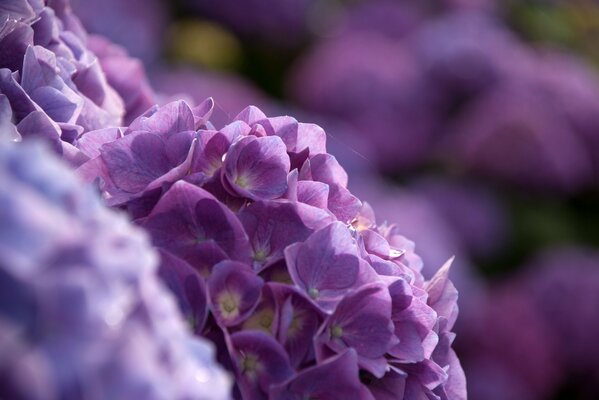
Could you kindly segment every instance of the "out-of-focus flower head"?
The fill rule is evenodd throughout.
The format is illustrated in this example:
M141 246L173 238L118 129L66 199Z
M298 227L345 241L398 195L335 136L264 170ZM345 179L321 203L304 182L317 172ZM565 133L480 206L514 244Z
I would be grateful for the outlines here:
M196 332L217 342L219 359L236 373L238 390L244 398L303 398L325 393L343 393L345 398L416 398L465 399L465 377L451 345L455 335L451 332L457 316L457 291L449 279L449 261L428 281L421 274L422 262L413 250L413 243L401 235L401 226L377 223L373 210L347 190L348 176L334 157L326 152L326 134L318 125L301 123L288 116L269 118L256 107L247 107L227 125L217 128L208 122L213 106L211 98L192 109L182 100L149 111L121 131L88 133L79 147L90 159L78 169L86 179L98 181L107 203L126 209L145 228L162 254L161 274L178 297L180 306Z
M89 49L94 52L98 58L107 81L117 92L121 97L124 103L125 109L125 113L123 117L123 123L128 124L134 119L146 111L157 102L158 96L150 85L147 78L144 66L139 59L130 57L126 51L121 47L111 42L102 36L90 35L87 42Z
M0 94L7 99L11 113L11 122L23 138L43 137L68 158L74 151L72 144L84 132L122 124L123 118L133 107L129 94L139 89L120 84L123 77L113 79L117 84L117 90L110 85L98 59L87 47L87 37L77 18L73 14L67 0L45 2L32 0L16 0L3 3L0 9L0 47L2 51L0 57ZM129 67L118 72L130 72ZM118 92L125 96L126 105Z
M378 166L387 170L410 167L420 162L429 152L439 117L436 113L438 96L425 78L422 67L412 53L403 43L377 32L360 31L348 33L321 43L299 62L292 77L291 88L294 97L304 106L313 111L321 112L341 118L353 125L357 134L367 136L370 144L376 150Z
M529 291L523 290L519 284L508 283L502 286L490 288L469 310L470 314L465 318L461 318L458 328L459 334L457 343L464 366L469 378L469 398L476 400L498 400L503 399L526 400L541 400L552 394L559 385L559 379L565 372L561 368L556 357L555 344L563 345L554 341L549 327L536 308ZM537 272L535 280L540 277Z
M454 140L460 161L467 167L477 173L518 186L540 190L569 193L588 187L597 180L599 145L596 130L599 125L599 79L576 60L550 52L524 68L517 70L467 107L456 122Z
M383 3L363 4L356 9L370 20L349 17L347 27L338 36L319 44L298 62L289 82L292 95L304 106L311 110L342 118L353 125L357 134L367 136L379 167L389 173L423 164L443 151L443 147L436 144L446 128L447 119L466 99L486 88L499 78L503 70L509 68L506 54L511 54L519 61L521 50L515 39L498 26L490 16L475 12L455 12L439 16L428 22L424 17L426 11L414 4L399 5ZM389 16L396 14L404 16L401 24Z
M187 330L175 303L156 275L158 259L144 233L130 225L125 217L103 207L90 187L86 187L41 145L27 143L18 144L1 142L0 147L0 339L0 398L51 399L81 398L98 399L135 398L151 399L229 398L230 379L215 362L213 345L192 336Z
M132 55L150 63L157 59L161 51L166 30L168 11L165 3L159 0L130 0L126 1L118 0L72 0L72 5L75 13L88 32L101 35L122 46Z
M463 102L489 88L511 70L529 61L528 53L511 32L503 27L499 21L489 15L473 12L456 12L443 15L424 24L407 41L419 64L425 70L426 78L432 80L435 89L439 90L445 101L444 106L451 110L459 106L458 102Z
M572 378L578 386L588 389L590 393L597 393L597 371L599 371L599 351L594 343L599 332L599 324L596 305L599 300L599 255L596 250L572 247L551 250L541 254L527 266L527 272L521 282L530 293L539 314L548 326L548 332L555 340L560 363L567 372L564 376Z
M458 236L463 248L470 254L484 259L495 254L505 243L508 226L506 222L507 212L494 193L481 185L469 182L461 182L446 180L442 180L438 178L422 178L409 185L415 192L423 194L426 199L432 203L453 230Z

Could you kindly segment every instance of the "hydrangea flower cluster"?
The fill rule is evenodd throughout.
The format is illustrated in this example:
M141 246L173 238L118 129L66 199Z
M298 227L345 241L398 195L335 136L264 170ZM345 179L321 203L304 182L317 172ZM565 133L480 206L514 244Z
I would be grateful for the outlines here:
M298 62L289 80L293 95L304 107L349 122L358 129L346 131L346 139L363 153L383 172L393 175L427 165L442 165L483 179L488 178L515 188L562 194L579 193L595 186L599 178L599 146L596 131L599 121L599 82L592 68L572 56L554 49L531 49L493 15L482 12L464 11L468 3L484 3L476 1L450 1L457 9L427 17L421 2L412 5L413 15L396 2L383 8L375 2L368 2L352 11L361 22L364 15L369 15L368 23L351 23L337 35L319 43ZM402 24L395 14L405 15ZM371 61L385 59L384 63Z
M0 141L0 316L0 397L15 399L228 399L230 391L230 378L215 362L213 345L189 334L171 295L156 276L158 256L150 247L147 237L139 228L133 228L124 217L104 208L91 188L84 188L74 174L56 160L41 145L4 143Z
M213 103L210 98L193 109L182 100L154 108L133 121L128 128L96 131L85 134L77 145L89 160L78 169L87 180L98 182L107 204L125 209L150 234L161 255L160 274L179 299L179 305L196 333L210 338L217 344L219 361L235 371L238 394L245 399L300 399L316 397L328 399L465 399L465 377L451 345L454 335L451 331L457 316L457 292L448 278L449 262L429 282L421 275L422 261L413 251L414 245L400 234L397 225L377 225L373 210L347 190L348 176L333 156L326 152L326 133L317 125L301 123L288 116L269 118L254 106L245 109L227 125L217 130L209 121Z
M42 137L52 144L56 151L67 155L74 151L72 144L84 132L122 124L123 117L135 112L136 116L152 105L153 100L140 105L139 97L148 98L153 96L145 81L145 74L139 65L125 54L112 49L109 53L105 46L95 45L107 54L102 63L88 47L88 39L86 33L73 13L67 0L11 0L0 4L0 104L3 123L14 124L13 131L23 137ZM109 82L102 68L107 66L110 72L118 66L120 70L120 80L113 73L108 75L113 82ZM123 76L128 79L127 84L123 83ZM114 61L116 52L119 56L118 61Z

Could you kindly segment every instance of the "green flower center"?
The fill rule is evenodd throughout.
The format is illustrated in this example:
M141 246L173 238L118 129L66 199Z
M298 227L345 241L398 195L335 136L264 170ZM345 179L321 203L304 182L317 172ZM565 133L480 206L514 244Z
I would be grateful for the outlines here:
M330 331L333 338L340 338L343 334L343 329L341 326L335 325L331 327Z
M226 291L219 295L218 301L220 312L223 318L228 319L233 319L239 315L239 308L240 300L239 295Z

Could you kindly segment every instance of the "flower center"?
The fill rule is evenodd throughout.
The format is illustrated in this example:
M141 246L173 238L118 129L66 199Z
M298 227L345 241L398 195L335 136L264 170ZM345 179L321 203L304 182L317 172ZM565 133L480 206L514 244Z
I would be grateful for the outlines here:
M239 305L240 301L239 296L235 294L228 291L224 291L219 297L218 303L219 305L221 315L226 319L233 319L239 315Z
M260 365L258 361L258 357L252 354L244 354L241 364L242 369L242 373L249 375L252 379L255 378L257 372L260 367Z
M316 288L310 288L308 291L308 295L313 299L317 299L319 296L319 290Z
M266 308L251 316L243 325L244 329L256 329L264 331L270 334L274 315L274 310Z
M240 187L244 189L247 189L250 185L249 179L247 176L243 175L238 175L235 180L235 184Z
M340 338L343 334L343 329L342 327L338 325L333 325L330 330L331 334L332 337L338 339L336 338Z
M266 260L267 256L267 254L265 250L263 249L258 249L254 254L253 258L255 262L260 262L260 263Z

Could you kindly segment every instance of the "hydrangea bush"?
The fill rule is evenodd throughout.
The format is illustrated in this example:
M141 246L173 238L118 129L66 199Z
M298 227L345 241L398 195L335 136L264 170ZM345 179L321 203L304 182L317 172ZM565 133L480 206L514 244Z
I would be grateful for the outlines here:
M83 187L75 175L38 145L6 143L0 140L0 314L0 398L12 399L228 399L230 391L230 377L215 363L213 346L188 332L172 297L156 276L158 258L143 232L129 224L125 217L104 208L91 188Z
M76 144L87 161L78 170L86 180L97 182L107 204L124 209L150 234L161 255L160 274L175 294L194 332L216 342L219 361L233 370L236 376L236 395L246 399L302 399L316 397L328 399L465 399L465 377L451 345L455 335L451 332L457 316L457 291L448 279L449 261L428 282L421 274L422 262L414 252L414 244L400 234L399 226L377 223L372 209L347 190L348 176L333 156L326 152L326 133L317 125L301 123L288 116L268 118L256 107L247 107L227 125L217 130L209 121L213 103L209 98L194 109L182 100L151 109L125 128L87 132Z

